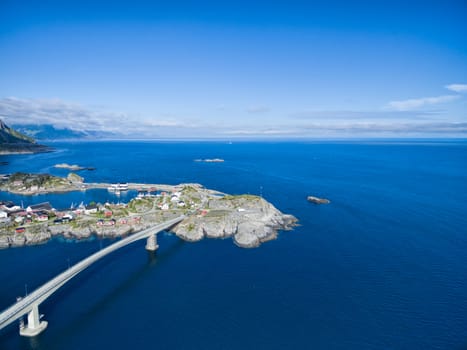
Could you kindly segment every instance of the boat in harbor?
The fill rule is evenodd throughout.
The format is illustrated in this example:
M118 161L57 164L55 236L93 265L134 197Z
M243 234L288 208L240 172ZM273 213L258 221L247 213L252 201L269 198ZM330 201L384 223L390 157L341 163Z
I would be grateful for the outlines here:
M110 191L119 193L121 191L127 191L128 189L128 184L126 183L120 183L116 184L112 184L107 188L109 192Z

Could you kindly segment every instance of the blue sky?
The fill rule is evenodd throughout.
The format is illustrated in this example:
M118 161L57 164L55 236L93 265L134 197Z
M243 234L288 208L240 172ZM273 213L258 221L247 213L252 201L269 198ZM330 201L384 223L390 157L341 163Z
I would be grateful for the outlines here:
M209 2L143 1L19 1L1 0L0 5L0 117L10 124L32 123L53 124L59 127L108 131L127 137L154 138L220 138L413 137L466 137L467 130L467 3L463 1L224 1Z

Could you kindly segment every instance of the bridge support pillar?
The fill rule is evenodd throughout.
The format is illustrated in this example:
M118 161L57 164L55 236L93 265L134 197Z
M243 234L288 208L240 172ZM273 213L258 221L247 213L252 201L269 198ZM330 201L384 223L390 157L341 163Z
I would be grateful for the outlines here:
M28 318L27 316L28 321L27 325L21 329L20 330L20 335L22 336L26 336L30 337L35 336L42 332L44 330L45 330L48 324L46 321L40 321L40 316L38 308L38 304L34 304L31 310L28 314Z
M146 250L151 251L156 251L159 247L159 245L157 243L157 236L156 234L152 234L147 238L146 249Z

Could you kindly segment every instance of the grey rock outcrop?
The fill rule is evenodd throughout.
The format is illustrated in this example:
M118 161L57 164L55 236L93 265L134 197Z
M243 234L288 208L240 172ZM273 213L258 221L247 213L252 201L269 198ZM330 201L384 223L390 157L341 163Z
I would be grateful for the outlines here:
M12 247L16 247L25 245L26 243L26 237L22 234L16 234L12 236L10 236L10 244Z
M42 231L34 233L30 232L26 232L24 236L25 236L26 240L26 244L31 245L41 244L46 242L51 238L51 234L46 230L42 230Z
M321 198L313 196L308 196L307 199L310 202L316 204L329 204L330 202L330 200L325 198Z
M257 247L262 243L277 238L277 230L288 230L292 228L297 221L295 217L288 215L284 215L271 204L259 197L247 195L248 196L227 196L217 199L211 199L208 204L209 211L203 215L191 216L176 226L173 230L177 236L188 241L198 241L204 238L224 238L233 237L234 243L241 247L248 248Z
M0 249L8 248L10 245L9 237L7 236L0 236Z

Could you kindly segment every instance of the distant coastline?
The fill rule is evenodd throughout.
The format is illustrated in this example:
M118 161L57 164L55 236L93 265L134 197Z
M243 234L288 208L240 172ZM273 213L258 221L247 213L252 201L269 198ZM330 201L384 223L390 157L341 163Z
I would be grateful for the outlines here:
M55 150L51 147L42 145L34 144L0 144L0 155L4 155L27 154L32 154L41 153L52 152Z
M31 154L36 153L49 152L53 150L51 148L43 145L37 144L35 140L32 138L19 132L5 124L1 118L0 121L0 155L17 154Z

